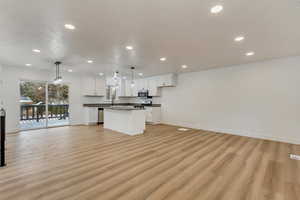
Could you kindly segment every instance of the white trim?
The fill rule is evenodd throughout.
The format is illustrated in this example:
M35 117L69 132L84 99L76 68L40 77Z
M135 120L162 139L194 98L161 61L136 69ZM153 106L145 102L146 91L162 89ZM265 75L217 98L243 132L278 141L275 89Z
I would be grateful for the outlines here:
M273 136L268 135L263 133L261 134L257 132L250 132L252 133L245 131L241 131L226 129L211 129L211 131L213 131L221 133L225 133L233 135L243 136L252 138L268 140L280 142L295 144L300 144L300 141L299 141L292 139Z
M268 140L287 143L300 145L300 141L298 140L287 138L280 137L276 136L270 136L270 133L269 135L264 133L254 132L245 131L241 130L226 129L218 128L207 128L209 127L204 128L200 128L188 123L176 123L166 122L162 122L162 124L178 126L181 126L194 129L205 130L214 132L227 134L241 136L259 139Z
M49 111L49 96L48 92L49 94L48 87L49 89L48 85L49 87L49 82L47 81L45 85L45 109L46 121L45 128L48 128L49 116L48 117Z
M20 132L20 129L9 129L11 130L6 130L7 135L8 134L12 134Z
M41 128L37 128L22 130L18 129L12 130L7 131L7 134L14 134L22 132L32 131L36 130L49 129L55 128L68 127L82 126L86 126L85 124L79 123L77 124L67 125L55 126L51 126L46 128L46 127Z

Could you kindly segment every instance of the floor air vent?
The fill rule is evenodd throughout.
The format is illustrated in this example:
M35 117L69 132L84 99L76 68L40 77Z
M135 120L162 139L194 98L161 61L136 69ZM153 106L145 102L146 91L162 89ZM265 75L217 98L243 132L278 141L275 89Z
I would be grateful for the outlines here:
M183 132L185 132L189 130L190 129L184 128L179 128L176 130Z
M290 154L290 159L296 160L300 160L300 155Z

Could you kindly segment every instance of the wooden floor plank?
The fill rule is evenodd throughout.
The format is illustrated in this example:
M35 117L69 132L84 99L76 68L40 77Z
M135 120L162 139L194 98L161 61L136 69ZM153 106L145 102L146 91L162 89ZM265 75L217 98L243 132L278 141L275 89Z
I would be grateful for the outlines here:
M269 141L192 129L186 132L179 132L175 126L161 125L148 125L145 134L137 136L130 136L104 129L100 126L86 126L64 127L22 132L7 136L7 167L0 169L0 200L65 199L95 199L108 200L123 199L127 200L142 199L154 200L158 199L187 200L199 199L206 200L300 200L300 162L289 158L289 153L300 154L300 145L291 144Z

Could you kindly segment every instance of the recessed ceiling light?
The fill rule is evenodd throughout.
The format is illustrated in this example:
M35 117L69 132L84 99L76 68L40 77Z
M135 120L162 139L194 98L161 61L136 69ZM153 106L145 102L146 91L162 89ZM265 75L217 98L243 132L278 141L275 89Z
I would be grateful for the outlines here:
M166 57L162 57L161 59L160 57L160 61L166 61L168 59Z
M223 10L223 6L221 5L215 5L217 6L213 6L210 11L211 13L215 14L219 13Z
M133 47L131 46L126 46L126 49L129 50L133 50Z
M143 76L143 73L138 73L139 76Z
M40 53L41 51L38 49L33 49L32 51L36 53Z
M103 76L105 74L103 73L99 73L99 76Z
M76 28L74 25L70 24L65 24L64 26L66 29L73 30Z
M87 63L91 63L89 64L93 63L93 60L87 60Z
M32 64L28 64L30 63L26 64L25 65L29 67L30 66L32 66Z
M244 36L237 36L234 40L237 42L243 41L245 39Z
M73 70L72 69L68 69L68 72L73 72Z
M256 53L252 51L248 52L244 55L248 56L252 56Z
M180 66L184 69L185 69L189 66L185 65Z

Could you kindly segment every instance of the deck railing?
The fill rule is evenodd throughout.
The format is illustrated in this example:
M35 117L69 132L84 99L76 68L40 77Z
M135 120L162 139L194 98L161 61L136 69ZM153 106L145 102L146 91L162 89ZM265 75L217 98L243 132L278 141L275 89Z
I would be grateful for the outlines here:
M42 119L46 119L46 106L45 104L41 104L39 105L21 105L20 119L21 121L30 120L36 120L37 122ZM48 107L48 118L50 119L54 118L59 119L65 119L69 117L69 105L67 104L58 104L52 105L54 104L49 104Z

